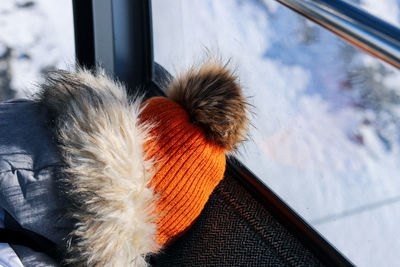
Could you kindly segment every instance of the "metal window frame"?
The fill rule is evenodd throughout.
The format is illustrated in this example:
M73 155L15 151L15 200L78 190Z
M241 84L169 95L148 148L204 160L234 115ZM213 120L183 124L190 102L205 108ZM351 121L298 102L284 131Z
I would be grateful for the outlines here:
M129 94L136 94L136 88L146 88L152 82L154 69L152 38L151 11L151 1L109 0L73 0L76 57L78 63L89 68L100 66L109 74L117 77L125 84Z
M151 0L73 0L75 32L75 42L77 62L89 68L99 65L126 84L130 94L137 94L138 88L148 95L163 95L162 81L156 80L160 78L168 80L170 75L154 62L153 56L151 10ZM373 16L342 1L336 0L276 0L319 24L355 45L397 67L400 67L400 30ZM268 210L307 247L323 262L330 266L352 266L351 262L329 243L284 202L267 186L241 163L237 159L231 158L227 160L227 170Z
M400 69L400 30L392 25L350 4L340 0L274 0L293 10L303 16L315 22L342 38L372 55L379 58Z

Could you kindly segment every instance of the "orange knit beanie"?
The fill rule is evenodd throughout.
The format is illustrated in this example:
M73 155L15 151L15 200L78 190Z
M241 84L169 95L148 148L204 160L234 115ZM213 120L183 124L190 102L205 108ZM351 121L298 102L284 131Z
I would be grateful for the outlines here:
M146 144L144 148L147 158L155 160L155 173L149 185L158 196L156 211L158 215L156 222L157 226L157 241L160 247L171 241L189 227L199 215L214 189L222 179L225 171L225 154L231 153L239 142L243 140L246 134L248 124L247 113L248 106L234 75L224 67L214 63L208 63L197 69L192 69L187 73L171 83L168 89L169 98L155 97L148 100L142 105L143 109L140 116L141 123L151 123L150 140Z

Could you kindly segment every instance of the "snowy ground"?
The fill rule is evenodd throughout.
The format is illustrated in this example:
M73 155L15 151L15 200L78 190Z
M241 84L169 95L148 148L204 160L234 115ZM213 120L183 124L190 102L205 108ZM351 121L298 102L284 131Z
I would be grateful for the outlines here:
M398 263L400 207L400 77L399 71L363 53L313 23L309 22L271 0L206 0L176 1L153 0L153 15L155 59L174 74L204 57L205 46L213 53L218 53L224 58L230 58L239 75L242 84L255 107L253 119L252 140L241 149L239 158L291 206L356 264L362 266L394 266ZM0 99L31 94L33 85L40 80L40 74L48 69L69 67L74 61L73 52L72 9L70 0L37 0L33 1L3 0L0 6L0 87ZM358 5L400 27L400 0L358 0Z
M0 90L0 101L12 97L20 97L28 95L34 90L34 86L41 80L41 74L48 70L56 68L66 68L73 65L74 61L74 42L72 8L72 1L68 0L36 0L32 1L26 0L1 0L0 9L0 85L2 90Z

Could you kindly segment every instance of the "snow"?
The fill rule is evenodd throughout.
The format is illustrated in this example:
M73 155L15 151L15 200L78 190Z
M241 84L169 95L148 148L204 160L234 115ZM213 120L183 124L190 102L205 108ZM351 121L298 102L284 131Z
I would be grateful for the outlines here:
M0 7L0 47L8 47L12 49L10 58L7 63L12 73L10 88L16 92L16 97L23 97L32 93L32 89L41 79L41 73L47 70L57 68L66 68L70 66L74 63L74 40L72 10L72 1L68 0L59 0L55 1L43 0L28 1L20 0L2 0Z
M397 70L353 47L327 31L301 17L272 0L209 0L175 1L153 0L153 24L155 60L175 75L189 66L200 62L210 54L230 61L230 65L238 74L242 86L254 107L252 120L255 127L251 129L251 140L240 149L238 157L270 187L346 256L359 266L397 266L400 248L398 223L400 219L400 85L400 74ZM54 68L69 68L74 62L72 8L70 0L2 0L0 10L0 80L9 81L9 91L19 96L32 94L42 72ZM353 0L357 5L400 27L400 0Z

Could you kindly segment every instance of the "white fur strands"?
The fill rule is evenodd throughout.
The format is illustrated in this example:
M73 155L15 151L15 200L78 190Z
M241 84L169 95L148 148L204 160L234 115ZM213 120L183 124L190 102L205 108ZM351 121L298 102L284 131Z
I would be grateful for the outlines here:
M53 116L54 128L61 153L65 163L65 181L69 188L67 194L74 204L70 215L77 221L69 238L68 253L64 263L74 266L146 266L145 256L158 250L155 238L156 230L154 210L156 199L152 188L147 188L152 176L153 163L145 160L143 146L147 139L148 126L140 125L138 120L140 100L130 102L122 85L109 79L102 71L93 74L85 70L79 70L75 73L61 71L50 73L42 87L38 100L48 107Z

